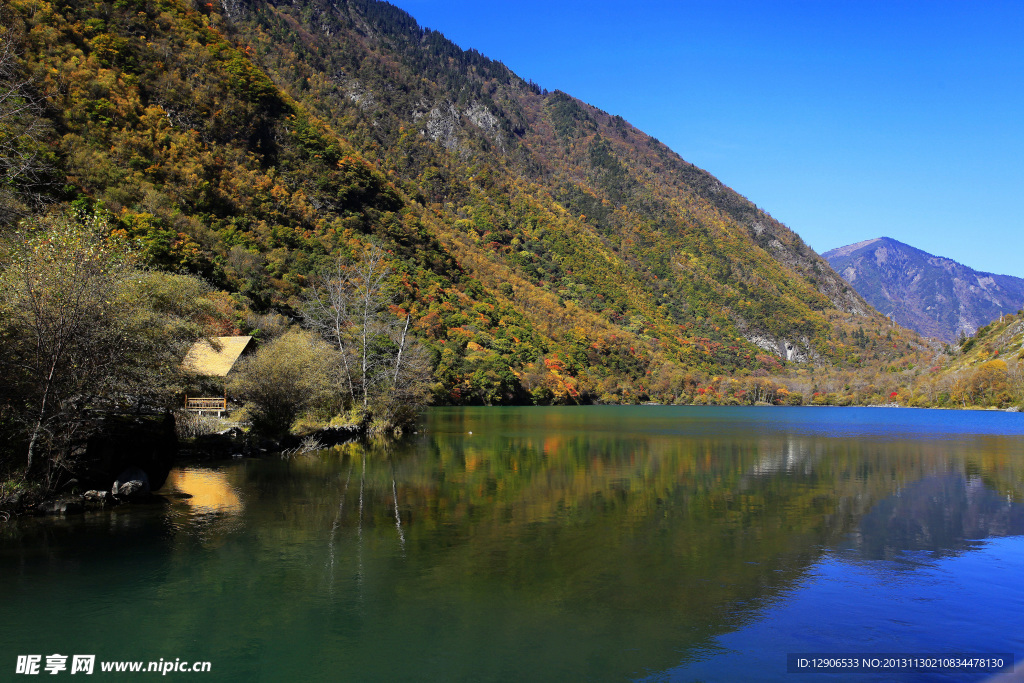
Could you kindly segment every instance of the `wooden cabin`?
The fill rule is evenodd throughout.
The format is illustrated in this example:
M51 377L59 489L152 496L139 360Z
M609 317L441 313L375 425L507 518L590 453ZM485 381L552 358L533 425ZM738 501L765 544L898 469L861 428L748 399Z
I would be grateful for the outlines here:
M200 340L191 347L182 362L182 366L185 371L198 376L222 378L223 396L211 397L190 397L186 395L184 406L186 410L202 413L209 412L216 412L218 416L227 410L227 377L236 366L240 358L252 350L255 345L251 336L231 336L227 337L212 337Z

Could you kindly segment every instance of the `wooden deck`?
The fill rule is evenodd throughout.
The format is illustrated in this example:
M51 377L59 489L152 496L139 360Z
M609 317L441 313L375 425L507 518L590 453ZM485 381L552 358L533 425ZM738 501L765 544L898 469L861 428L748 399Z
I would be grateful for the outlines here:
M227 399L223 397L204 397L198 398L186 397L185 402L185 409L189 411L197 412L201 413L206 412L212 412L216 411L219 416L227 410Z

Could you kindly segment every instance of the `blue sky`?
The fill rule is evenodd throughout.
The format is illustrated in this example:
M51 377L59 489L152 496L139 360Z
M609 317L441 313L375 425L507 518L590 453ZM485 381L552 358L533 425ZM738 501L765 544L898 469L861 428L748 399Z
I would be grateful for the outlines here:
M425 26L439 31L464 48L474 48L549 90L559 89L624 119L670 146L685 159L705 169L800 234L818 252L884 235L981 270L1024 277L1024 101L1024 1L914 2L859 0L699 0L619 2L567 0L522 0L512 3L459 0L392 0Z

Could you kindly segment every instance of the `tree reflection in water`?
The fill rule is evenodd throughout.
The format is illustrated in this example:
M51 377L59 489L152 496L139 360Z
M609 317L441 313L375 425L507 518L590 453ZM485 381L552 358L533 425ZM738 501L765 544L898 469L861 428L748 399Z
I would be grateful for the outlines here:
M1022 534L1023 438L1019 433L949 434L924 423L887 431L872 424L835 425L845 411L614 408L435 410L416 439L392 444L351 444L302 457L226 463L217 470L243 506L235 526L215 531L189 522L187 502L175 502L165 514L179 521L155 554L157 591L179 598L160 604L165 626L141 629L154 642L180 634L203 634L225 665L244 675L407 679L620 679L678 670L727 648L791 647L797 622L803 632L833 633L844 651L871 649L880 627L856 577L904 557L898 595L887 608L884 638L895 647L909 638L909 623L939 623L951 614L987 638L1012 650L1021 640L973 617L972 605L955 602L968 590L930 595L921 574L945 557L970 555L981 539ZM246 616L250 649L217 636L223 609ZM21 560L25 567L43 565L60 575L58 559L75 555L74 546L52 543L45 560ZM31 552L32 540L4 544L5 557ZM39 574L19 570L10 586L33 587ZM993 580L1008 600L1024 601L1020 587ZM258 672L246 658L256 646L268 652ZM18 610L17 591L0 589ZM915 418L915 411L891 411L902 420ZM402 657L395 657L387 644L402 643ZM782 632L769 637L761 625L773 625Z

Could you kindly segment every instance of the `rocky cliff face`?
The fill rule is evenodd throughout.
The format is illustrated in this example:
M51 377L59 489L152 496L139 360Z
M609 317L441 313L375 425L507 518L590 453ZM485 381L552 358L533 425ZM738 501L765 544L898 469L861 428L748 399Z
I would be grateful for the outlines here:
M824 253L832 268L854 287L870 304L902 325L925 335L952 342L962 334L970 337L979 328L1002 315L1018 311L1024 304L1024 279L976 271L948 258L933 255L889 238L882 237L853 244Z

